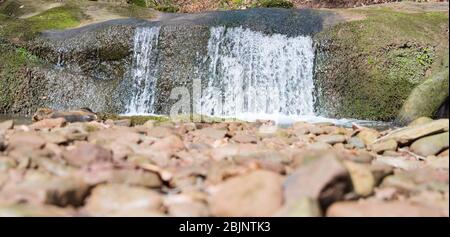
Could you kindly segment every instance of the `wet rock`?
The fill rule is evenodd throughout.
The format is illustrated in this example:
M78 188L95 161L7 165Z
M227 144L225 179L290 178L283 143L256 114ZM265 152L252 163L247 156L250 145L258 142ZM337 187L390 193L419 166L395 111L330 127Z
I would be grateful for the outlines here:
M379 142L373 143L370 147L371 150L376 153L381 153L387 151L396 151L398 146L398 143L393 139L388 139L390 140L386 140Z
M443 150L448 148L449 146L449 132L439 134L425 137L415 141L410 147L411 151L421 156L427 157L428 156L437 154Z
M375 179L370 169L370 166L366 164L360 164L348 161L345 161L344 164L348 171L350 175L355 193L361 196L366 196L371 195L373 191L375 186Z
M392 139L396 140L399 144L406 144L424 136L441 132L447 132L449 129L449 119L439 119L441 120L436 120L428 123L416 125L415 126L407 127L394 131L384 137L380 138L380 142Z
M351 188L351 182L347 171L340 161L338 161L334 154L328 153L320 157L301 166L291 174L287 178L284 183L284 194L286 204L307 197L318 200L322 207L326 207L333 202L342 198Z
M316 136L316 141L327 143L332 145L338 143L342 143L346 141L346 137L343 135L321 135L317 137Z
M95 216L110 216L117 212L125 213L134 210L160 211L162 204L162 197L155 191L140 187L134 187L121 184L106 184L104 185L99 185L93 189L91 195L87 199L86 204L84 207L84 211Z
M53 119L44 119L34 123L31 125L30 126L31 129L39 130L48 129L52 129L61 127L65 126L66 122L67 121L63 118L57 118Z
M91 164L95 162L107 162L112 161L112 152L98 145L92 144L85 142L80 142L72 149L64 151L62 154L63 159L67 161L71 165L78 167L86 166Z
M379 132L373 129L364 128L364 129L360 131L357 135L358 138L360 139L364 142L366 146L370 145L375 142L378 138L380 134Z
M75 122L86 122L93 121L97 119L97 115L87 108L83 108L78 110L70 111L55 111L51 109L47 108L42 108L37 110L37 112L33 115L32 120L35 122L47 119L64 118L65 120L66 121L70 123Z
M402 201L382 202L373 202L368 201L364 202L341 202L333 204L327 211L327 216L332 217L435 217L444 216L442 212L438 209L432 208L422 205L409 202Z
M217 216L272 216L281 206L283 201L282 188L281 184L282 180L278 174L266 171L255 171L247 175L244 175L229 179L219 186L217 191L213 193L210 202L210 207L212 215Z

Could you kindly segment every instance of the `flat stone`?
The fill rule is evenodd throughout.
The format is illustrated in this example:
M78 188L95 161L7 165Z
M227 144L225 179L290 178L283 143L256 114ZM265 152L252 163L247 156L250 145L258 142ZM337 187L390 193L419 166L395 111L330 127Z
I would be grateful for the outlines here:
M26 175L20 180L7 182L4 186L0 195L0 200L6 200L6 202L17 202L25 200L30 203L41 204L48 204L60 206L78 206L82 204L84 199L87 195L89 190L89 185L84 182L80 179L75 177L55 177L41 172L33 171L27 171Z
M346 137L343 135L321 135L317 137L316 136L316 141L323 142L327 143L332 145L338 143L342 143L346 141Z
M122 120L117 120L113 121L113 124L116 126L118 126L131 127L132 123L130 119L120 119Z
M48 129L52 129L62 127L66 125L66 120L63 118L56 118L54 119L44 119L34 123L31 125L30 126L31 129L39 130Z
M447 132L449 129L449 119L440 119L428 123L416 125L415 126L407 127L394 131L383 137L379 140L380 142L392 139L396 140L399 144L406 144L424 136L441 132Z
M330 217L435 217L444 216L444 213L438 209L432 208L426 206L405 201L377 202L365 201L367 202L339 202L332 205L327 211L327 216Z
M442 133L425 137L417 140L410 146L411 151L421 156L427 157L428 156L432 155L436 155L440 152L448 148L449 146L449 132L444 132L446 133Z
M356 163L349 161L344 161L344 164L348 171L350 175L355 193L361 196L367 196L373 193L373 192L375 185L375 179L370 169L370 166L366 164L362 164Z
M347 143L352 145L355 148L359 149L363 149L365 148L365 144L363 140L361 138L357 137L351 137L347 142Z
M285 203L289 204L291 202L307 197L317 200L324 206L329 205L333 201L341 199L345 193L351 189L351 183L349 175L346 169L333 153L325 153L320 157L301 166L288 176L284 183L284 191Z
M92 144L85 142L79 142L73 149L64 151L62 154L63 159L67 161L71 165L78 167L86 166L95 162L108 162L112 161L112 152L98 145Z
M281 184L282 180L280 175L266 171L255 171L248 174L232 178L219 185L217 192L212 195L210 202L210 208L213 216L231 216L235 217L256 216L272 216L281 206L283 201L282 188Z
M197 136L202 136L208 138L210 138L216 140L224 138L227 132L226 130L209 127L208 127L206 128L205 128L198 130L195 132Z
M121 212L128 212L132 210L136 210L159 211L162 206L162 197L155 191L140 187L136 187L120 184L106 184L97 186L93 189L84 207L84 211L94 216L108 216L120 211Z
M359 138L364 142L366 146L370 145L375 142L378 138L380 134L379 132L373 129L364 128L364 129L360 131L357 135L358 139Z
M62 208L50 205L35 205L22 203L20 204L0 204L0 217L67 217L74 216L75 212L71 209L67 208Z
M409 124L407 125L410 127L418 125L420 125L431 122L434 120L428 117L420 117L414 120Z
M398 143L393 139L388 139L390 140L379 141L381 142L376 142L369 146L369 147L373 152L378 153L382 153L386 151L396 151L398 146Z
M12 134L10 138L9 139L7 150L15 150L13 149L28 150L26 151L41 149L45 144L45 140L36 133L32 132L17 132L13 134Z
M88 183L93 185L106 182L108 183L125 184L130 185L141 186L149 188L158 188L162 186L162 181L160 177L157 173L145 171L141 169L124 168L120 169L116 168L106 168L104 169L94 170L82 173L79 175Z

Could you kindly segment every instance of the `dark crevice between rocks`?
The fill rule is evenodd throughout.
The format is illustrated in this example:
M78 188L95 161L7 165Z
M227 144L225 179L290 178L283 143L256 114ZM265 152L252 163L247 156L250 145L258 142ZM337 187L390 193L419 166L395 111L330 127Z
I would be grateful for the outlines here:
M449 118L449 97L447 97L444 102L440 105L434 117L434 118L438 119L445 118Z
M324 187L321 192L319 196L319 203L322 211L325 213L329 206L335 202L338 201L343 200L345 196L353 190L352 182L349 176L347 175L341 175L343 176L338 177Z

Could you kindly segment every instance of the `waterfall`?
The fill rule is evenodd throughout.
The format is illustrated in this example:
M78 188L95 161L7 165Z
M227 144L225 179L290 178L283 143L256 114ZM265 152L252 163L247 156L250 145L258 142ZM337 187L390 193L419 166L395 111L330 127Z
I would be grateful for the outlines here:
M313 77L313 65L314 53L312 39L308 36L288 37L280 34L268 35L242 28L213 27L210 31L210 37L208 45L208 57L210 61L207 74L208 79L206 88L203 88L201 100L196 102L197 113L214 116L225 117L257 116L272 115L299 116L314 116Z
M160 27L141 27L136 29L134 40L134 51L131 71L132 85L132 97L127 107L127 114L142 114L155 113L154 109L156 81L157 65L158 54L157 49L159 33Z
M211 27L206 54L201 56L205 58L194 66L201 71L202 87L201 96L193 101L194 113L222 117L240 117L248 115L260 118L268 115L270 119L274 116L314 116L313 77L313 65L314 53L312 39L308 36L289 37L281 34L268 35L240 27L233 28L217 27ZM165 63L158 59L158 46L159 27L147 28L136 29L134 41L134 52L131 73L132 86L131 99L126 107L127 114L157 114L154 108L157 91L156 85L158 69Z

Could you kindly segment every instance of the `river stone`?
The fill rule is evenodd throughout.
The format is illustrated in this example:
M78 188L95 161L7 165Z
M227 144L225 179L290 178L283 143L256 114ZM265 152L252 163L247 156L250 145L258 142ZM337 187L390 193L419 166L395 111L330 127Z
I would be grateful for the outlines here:
M343 135L321 135L317 137L316 136L316 141L323 142L333 145L337 143L342 143L346 141L346 137Z
M151 210L158 211L162 206L162 197L155 191L140 187L136 187L120 184L105 184L97 186L93 189L84 207L84 211L95 216L108 216L119 211L126 212L132 210Z
M435 208L431 208L426 206L406 201L393 201L389 202L371 201L364 201L362 202L342 202L334 203L327 211L327 216L330 217L441 217L445 214L440 210Z
M299 199L299 200L291 202L290 204L285 204L280 211L278 211L275 215L275 216L280 217L318 217L322 216L320 206L317 200L307 197L303 197Z
M76 145L73 149L64 151L62 154L63 159L67 161L71 165L78 167L86 166L95 162L107 162L112 161L112 152L98 145L93 144L85 142L81 142Z
M30 151L40 149L45 145L45 140L35 132L17 132L13 134L12 134L9 139L7 150L14 150L14 149L26 151Z
M69 205L74 206L78 206L82 205L84 199L88 194L90 186L80 179L76 177L55 177L39 171L27 171L26 175L21 180L17 181L12 180L5 184L0 195L0 200L5 200L9 202L17 202L25 200L30 203L41 204L48 204L60 206L65 206Z
M243 175L231 178L218 186L218 190L212 194L210 201L210 208L213 216L231 216L235 217L256 216L265 217L273 215L281 206L283 201L282 188L282 179L280 175L267 171L255 171L245 175Z
M366 196L371 195L373 191L375 186L375 179L370 169L370 166L366 164L362 164L356 163L349 161L344 161L344 164L348 171L350 175L352 181L353 187L356 193L357 194L361 196Z
M51 205L35 205L23 203L18 204L0 204L0 217L69 217L74 215L76 213L72 209L68 208L62 208Z
M410 127L423 124L428 123L433 121L434 120L428 117L420 117L416 119L411 122L408 126Z
M380 142L392 139L396 140L399 144L406 144L417 139L428 135L437 133L442 132L447 132L449 129L449 119L440 119L428 123L416 125L411 127L406 127L399 130L393 132L383 137L379 140Z
M364 127L357 135L357 137L361 139L365 144L367 146L375 142L378 138L380 134L379 132L373 129L365 128Z
M227 132L226 130L216 128L208 127L206 128L205 128L195 131L195 134L198 136L212 139L217 140L224 138Z
M162 185L162 181L159 175L153 172L145 171L141 169L125 168L107 168L105 169L93 170L82 173L82 176L86 182L93 185L106 182L109 183L125 184L137 186L141 186L149 188L158 188Z
M373 152L378 153L382 153L386 151L396 151L398 146L398 143L393 139L388 139L390 140L385 140L380 142L376 142L369 146L369 147Z
M355 148L359 149L363 149L365 148L365 144L363 140L360 138L356 136L357 137L351 137L347 142L347 143L352 145Z
M304 197L308 197L319 201L322 206L326 206L334 201L342 198L346 192L350 189L351 183L347 170L337 158L331 153L325 153L320 157L301 166L288 176L283 185L284 187L284 191L285 203L289 204Z
M62 127L66 125L66 120L63 118L56 118L54 119L44 119L34 123L31 125L30 126L31 129L40 130L48 129L52 129Z
M411 151L421 156L428 157L426 156L434 155L438 154L441 151L448 148L449 146L449 132L439 134L425 137L415 141L410 147Z
M443 151L438 154L439 157L449 157L449 149L447 149Z
M2 156L0 154L0 172L3 172L8 170L17 166L17 161L14 159L10 157ZM1 188L1 183L0 186Z
M117 120L113 121L113 124L116 126L118 126L131 127L132 123L133 122L129 119L124 119L120 120Z

